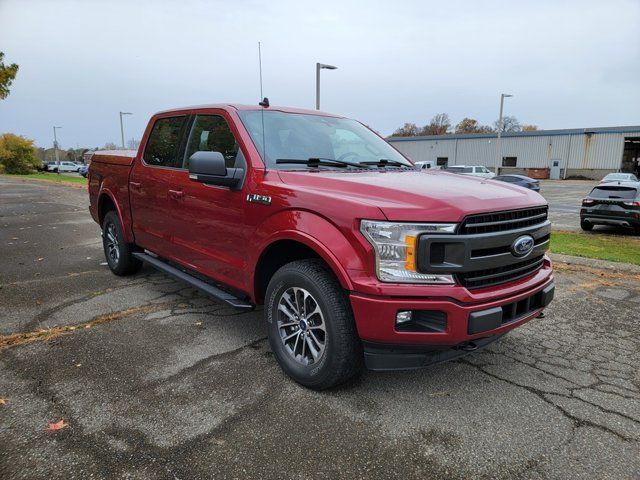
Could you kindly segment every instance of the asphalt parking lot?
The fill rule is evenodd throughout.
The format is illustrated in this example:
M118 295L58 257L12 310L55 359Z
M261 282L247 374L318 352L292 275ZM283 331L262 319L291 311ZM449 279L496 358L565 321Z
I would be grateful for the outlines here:
M555 229L560 230L580 230L580 225L579 214L582 200L598 182L592 181L566 180L560 181L545 180L541 182L541 193L549 203L550 213L550 218ZM604 229L613 230L611 227L597 227L597 230Z
M146 268L135 277L115 278L104 264L98 226L89 217L85 189L0 178L0 344L32 338L29 344L0 348L0 432L0 479L71 478L369 478L640 479L640 273L602 270L558 263L556 276L557 294L544 319L535 319L484 350L456 361L409 373L366 374L350 384L329 392L311 392L291 382L279 369L270 353L260 311L242 314L207 299L194 290ZM572 202L565 190L547 183L542 188L554 209ZM48 424L62 420L69 426L57 431L46 431Z

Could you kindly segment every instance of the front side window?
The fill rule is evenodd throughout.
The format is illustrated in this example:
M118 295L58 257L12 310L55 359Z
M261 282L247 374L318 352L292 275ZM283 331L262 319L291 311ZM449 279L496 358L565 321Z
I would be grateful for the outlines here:
M197 116L190 134L185 159L185 168L188 168L188 160L196 151L213 151L220 152L224 156L227 168L232 168L236 166L236 161L239 150L239 146L229 126L223 117L216 115L199 115Z
M150 134L144 153L143 157L146 164L154 166L175 167L179 167L181 163L178 158L182 133L186 119L184 115L177 117L163 118L156 121Z
M277 164L276 160L307 160L312 158L336 160L365 165L385 160L407 166L412 164L380 137L358 122L349 119L307 114L298 114L273 111L246 110L238 112L242 121L258 151L269 168L292 169L306 168L306 166L290 164Z

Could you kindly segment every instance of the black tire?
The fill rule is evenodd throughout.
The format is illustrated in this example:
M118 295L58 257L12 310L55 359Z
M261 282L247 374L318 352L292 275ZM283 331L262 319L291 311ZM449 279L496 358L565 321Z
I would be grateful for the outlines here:
M363 368L363 353L349 301L333 273L323 261L313 259L292 262L280 268L272 277L266 291L265 317L267 324L269 341L273 352L282 369L292 378L299 383L314 390L321 390L341 384L360 373ZM289 332L286 328L296 329L294 326L283 328L284 319L291 318L278 308L290 291L308 293L308 305L319 307L324 333L315 330L316 334L322 333L324 340L322 354L310 364L304 364L302 360L294 358L292 351L299 351L296 347L286 346L283 339ZM312 341L304 338L304 330L316 338L311 330L319 327L299 326L297 330L302 332L302 344ZM313 325L319 317L312 317L313 311L309 316L309 325ZM306 315L306 307L302 307L302 311Z
M592 224L589 222L588 222L581 220L580 225L582 230L586 231L590 231L593 230L593 224Z
M135 249L135 245L131 244L125 242L117 213L113 209L105 215L103 222L102 236L103 240L103 247L107 263L111 271L115 274L121 276L125 276L134 274L139 271L142 266L142 262L131 255Z

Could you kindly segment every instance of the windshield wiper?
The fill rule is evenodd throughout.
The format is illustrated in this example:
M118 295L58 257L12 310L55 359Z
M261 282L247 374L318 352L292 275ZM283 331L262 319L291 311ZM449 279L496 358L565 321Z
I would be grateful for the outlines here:
M407 168L412 168L412 166L405 164L405 163L393 160L385 159L384 158L376 161L372 161L362 162L362 164L369 165L374 165L380 168L383 168L387 166L399 166Z
M350 162L342 160L333 159L327 158L323 158L313 157L305 160L303 159L276 159L276 164L293 164L306 165L310 167L317 167L321 165L330 166L351 166L359 168L370 168L364 164L366 162L361 163L357 162Z

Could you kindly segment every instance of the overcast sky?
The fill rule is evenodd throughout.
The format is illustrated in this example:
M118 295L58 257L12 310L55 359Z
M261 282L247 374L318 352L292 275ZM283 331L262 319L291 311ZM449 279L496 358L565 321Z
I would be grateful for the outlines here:
M640 124L640 0L522 1L332 1L196 1L0 0L0 50L5 52L5 62L21 65L9 97L0 103L0 132L8 131L34 138L39 146L52 145L52 124L60 125L59 138L62 147L93 147L120 141L118 113L121 109L135 114L126 118L126 138L140 138L149 116L156 111L179 106L219 102L258 103L259 95L257 42L262 41L264 90L273 105L315 108L315 61L337 65L340 69L322 74L322 109L360 119L385 136L407 121L423 125L436 113L447 112L455 124L466 115L488 124L497 119L500 91L515 94L507 101L505 113L546 129Z

